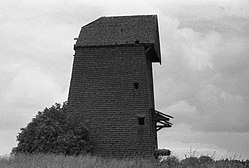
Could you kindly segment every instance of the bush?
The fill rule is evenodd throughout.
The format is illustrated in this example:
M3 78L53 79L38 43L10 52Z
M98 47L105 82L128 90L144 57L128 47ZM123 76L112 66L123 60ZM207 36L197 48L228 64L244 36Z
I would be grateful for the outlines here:
M49 153L71 155L76 155L88 153L91 151L92 147L88 141L88 132L82 123L78 122L72 122L67 111L67 104L66 102L61 105L57 103L49 108L45 108L44 111L38 113L27 126L26 128L21 128L21 131L17 137L17 141L19 141L18 146L12 149L12 154L21 153L26 153L30 154L37 153Z
M179 167L180 163L179 157L178 159L176 156L168 156L168 158L167 156L165 160L164 158L161 162L162 166L161 164L161 167L165 166L164 167L174 168Z
M203 164L212 163L214 162L213 158L209 156L201 155L203 156L201 156L198 158L199 162Z
M190 156L192 157L185 158L185 159L181 161L181 165L186 166L190 166L197 167L199 165L199 161L197 157L196 157Z

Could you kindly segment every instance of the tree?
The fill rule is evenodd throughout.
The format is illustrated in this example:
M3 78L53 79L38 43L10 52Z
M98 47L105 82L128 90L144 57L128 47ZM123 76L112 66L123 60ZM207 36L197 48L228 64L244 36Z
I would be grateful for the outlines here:
M26 128L21 128L21 132L17 136L18 145L12 149L12 154L21 153L27 153L31 154L36 153L50 153L70 155L76 155L83 154L91 152L92 148L88 140L88 131L85 127L83 123L74 121L70 118L70 114L67 111L67 104L66 102L62 105L57 103L49 108L45 108L44 111L38 113L27 126Z

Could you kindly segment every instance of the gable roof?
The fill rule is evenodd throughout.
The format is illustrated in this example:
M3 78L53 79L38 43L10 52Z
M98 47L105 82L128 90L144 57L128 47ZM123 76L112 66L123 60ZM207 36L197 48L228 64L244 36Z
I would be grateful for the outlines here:
M117 45L136 44L138 43L147 46L152 46L156 52L157 57L157 61L161 62L159 37L157 15L137 15L133 16L122 16L106 17L102 17L82 27L81 31L74 47L104 46Z

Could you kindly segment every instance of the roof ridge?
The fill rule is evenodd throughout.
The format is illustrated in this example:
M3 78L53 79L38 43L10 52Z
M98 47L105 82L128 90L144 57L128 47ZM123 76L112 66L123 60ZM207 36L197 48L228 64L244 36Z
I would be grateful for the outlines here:
M103 18L117 18L121 17L119 18L130 17L149 17L147 16L156 17L157 19L157 14L147 14L149 15L145 14L138 15L140 14L136 15L127 15L113 16L102 16L91 22L90 22L87 24L81 27L84 28L82 27L87 27L87 26L100 20Z
M102 19L103 17L104 19L103 15L102 17L100 17L97 19L86 24L87 25L82 26L82 28L85 27L89 26L89 25L94 23Z
M110 18L113 17L113 18L120 17L136 17L147 16L145 17L152 16L157 16L157 14L136 14L134 15L126 15L112 16L101 16L104 17ZM101 18L101 17L100 16L100 18Z

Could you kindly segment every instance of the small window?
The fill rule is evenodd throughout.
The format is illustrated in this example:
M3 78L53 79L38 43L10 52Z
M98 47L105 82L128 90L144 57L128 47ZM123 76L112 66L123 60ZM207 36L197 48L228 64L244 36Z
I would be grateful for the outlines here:
M133 85L135 89L138 89L139 83L138 82L134 82Z
M143 117L139 117L138 119L139 125L144 125L144 122L145 118Z

